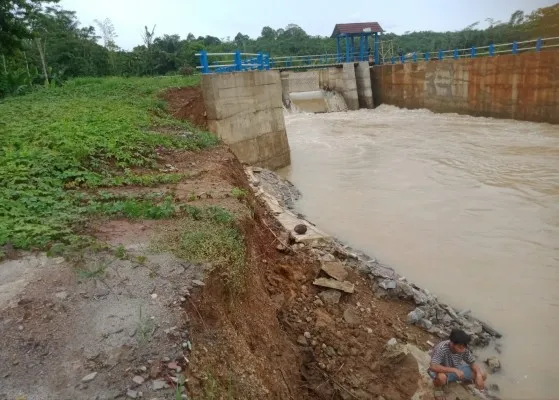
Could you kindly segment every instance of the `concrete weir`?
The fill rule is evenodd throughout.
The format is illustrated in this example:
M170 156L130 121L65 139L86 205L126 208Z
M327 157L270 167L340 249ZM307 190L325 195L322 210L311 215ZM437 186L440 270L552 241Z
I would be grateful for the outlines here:
M283 114L282 89L279 71L247 71L234 73L202 75L201 84L207 115L209 129L218 135L229 146L242 163L273 169L284 167L290 164L290 155Z
M301 111L319 113L352 110L356 110L360 108L373 108L373 100L372 87L369 63L365 61L356 63L346 63L339 67L333 67L300 72L296 71L283 71L281 74L284 104L288 105L293 104ZM335 95L340 95L343 99L342 105Z

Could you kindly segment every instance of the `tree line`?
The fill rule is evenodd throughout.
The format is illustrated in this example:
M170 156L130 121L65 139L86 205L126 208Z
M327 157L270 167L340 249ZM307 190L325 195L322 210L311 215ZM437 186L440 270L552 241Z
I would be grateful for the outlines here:
M192 74L199 62L195 54L204 48L209 52L231 52L237 49L252 53L263 51L275 56L336 53L336 40L328 37L308 35L299 25L290 24L284 28L274 29L268 26L263 28L259 37L253 38L240 32L233 38L218 38L210 35L197 37L190 32L184 39L175 34L158 35L156 26L145 26L138 45L130 51L119 48L116 43L117 32L109 19L95 21L95 26L81 26L74 11L65 10L57 4L58 0L5 0L0 2L0 97L12 94L20 94L32 90L39 85L48 86L60 84L66 79L81 76L142 76L176 74ZM542 36L559 36L559 5L541 8L526 16L522 11L515 11L508 21L485 20L489 26L480 30L479 21L459 31L447 32L406 32L403 36L385 32L381 37L382 42L391 45L385 48L392 52L433 51L532 39Z

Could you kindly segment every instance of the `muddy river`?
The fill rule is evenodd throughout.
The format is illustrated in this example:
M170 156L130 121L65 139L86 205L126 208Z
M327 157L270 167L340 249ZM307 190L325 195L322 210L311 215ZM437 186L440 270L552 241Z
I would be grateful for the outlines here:
M281 172L304 193L297 206L302 213L324 230L391 266L410 280L438 295L440 299L460 309L471 309L474 315L489 322L503 333L501 361L504 370L490 379L500 385L502 397L509 399L559 398L559 126L544 124L434 113L424 110L402 110L388 105L372 110L325 114L286 114L286 125L292 153L292 166Z

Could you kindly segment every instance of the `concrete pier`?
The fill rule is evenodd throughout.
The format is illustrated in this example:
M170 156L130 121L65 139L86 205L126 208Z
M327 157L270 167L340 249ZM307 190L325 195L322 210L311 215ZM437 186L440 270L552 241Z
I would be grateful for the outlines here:
M202 75L201 84L207 115L209 129L218 135L232 150L243 163L274 169L290 165L290 155L283 114L282 95L282 87L279 71L247 71L234 73Z

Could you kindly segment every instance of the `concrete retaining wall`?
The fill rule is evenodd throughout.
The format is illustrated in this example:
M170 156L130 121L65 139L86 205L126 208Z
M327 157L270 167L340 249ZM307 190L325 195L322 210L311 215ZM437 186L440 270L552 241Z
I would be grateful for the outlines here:
M250 71L235 73L202 75L201 84L207 115L209 129L218 135L224 142L230 146L242 163L274 169L290 165L290 155L283 114L282 97L282 86L279 71Z
M471 115L555 123L559 123L559 51L546 51L491 57L483 57L470 59L448 60L389 65L374 67L373 74L373 90L376 105L384 103L407 108L426 108L436 112L457 112Z

